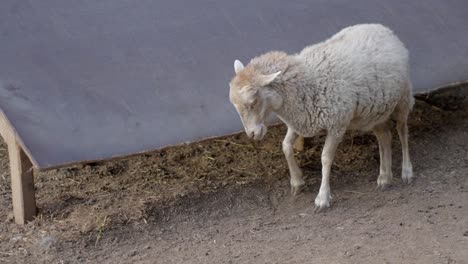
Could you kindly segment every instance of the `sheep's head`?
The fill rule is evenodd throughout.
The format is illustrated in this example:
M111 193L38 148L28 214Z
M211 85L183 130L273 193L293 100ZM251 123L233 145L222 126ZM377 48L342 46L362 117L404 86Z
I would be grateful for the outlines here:
M244 68L244 65L237 59L234 64L235 76L230 83L230 100L239 114L245 130L246 134L250 137L256 140L262 140L267 131L267 127L265 125L265 119L267 119L271 112L280 107L282 102L277 93L272 90L270 86L281 72L278 72L266 75L258 73L256 70L248 66Z

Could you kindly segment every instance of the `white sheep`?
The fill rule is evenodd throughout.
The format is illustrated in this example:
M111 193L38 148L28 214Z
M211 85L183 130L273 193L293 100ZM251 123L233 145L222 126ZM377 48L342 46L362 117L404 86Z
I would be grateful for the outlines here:
M322 164L322 181L315 203L317 210L330 206L331 195L329 183L331 167L337 147L347 130L373 131L378 140L380 153L380 173L377 180L378 188L383 189L391 183L392 175L391 138L390 119L395 120L402 147L402 180L406 183L411 182L413 175L408 146L408 137L407 118L413 106L412 86L409 73L409 55L404 45L390 29L378 24L362 24L345 28L324 42L304 48L300 53L291 55L278 51L272 51L252 59L246 67L237 59L234 64L236 76L230 81L230 100L239 114L247 135L257 140L262 139L268 130L263 121L273 112L287 125L288 129L282 145L290 173L291 190L293 195L299 193L304 183L301 171L294 157L293 145L297 138L310 137L322 133L327 134L321 158Z

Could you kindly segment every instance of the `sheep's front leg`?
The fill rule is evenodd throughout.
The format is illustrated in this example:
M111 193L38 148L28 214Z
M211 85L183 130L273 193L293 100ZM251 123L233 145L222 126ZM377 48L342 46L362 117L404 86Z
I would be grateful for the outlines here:
M331 166L333 162L338 144L341 143L342 135L337 136L330 133L328 133L325 142L321 157L322 165L322 180L319 192L315 200L316 210L318 211L322 209L330 206L331 194L329 182L330 178Z
M288 164L290 174L290 178L291 190L292 195L296 195L299 194L305 182L302 177L302 172L299 167L295 159L294 154L294 143L298 136L293 130L288 127L288 130L285 138L282 144L282 148Z

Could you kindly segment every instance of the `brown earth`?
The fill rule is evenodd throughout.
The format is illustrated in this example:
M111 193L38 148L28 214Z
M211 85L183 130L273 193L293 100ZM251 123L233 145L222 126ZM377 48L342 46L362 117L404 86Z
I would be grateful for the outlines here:
M243 134L168 149L128 159L63 168L36 174L37 203L40 211L36 219L25 226L14 225L11 214L11 198L7 151L3 142L0 149L0 263L320 263L468 263L468 105L466 87L462 93L441 92L420 96L410 120L410 147L416 179L411 185L403 185L400 180L401 158L398 137L394 136L393 162L394 185L384 192L375 190L378 171L378 148L374 136L367 134L348 135L340 147L334 164L331 183L333 198L332 208L320 213L313 213L313 202L320 183L320 152L323 142L321 137L308 140L306 152L296 154L306 178L306 190L296 198L290 196L287 166L281 150L281 142L286 130L283 126L271 128L266 139L259 143L250 142Z

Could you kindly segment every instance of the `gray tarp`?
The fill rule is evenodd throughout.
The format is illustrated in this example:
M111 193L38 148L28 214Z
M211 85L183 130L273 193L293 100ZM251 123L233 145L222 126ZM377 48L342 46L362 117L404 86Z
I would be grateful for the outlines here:
M468 79L468 0L421 0L417 1L395 0L315 0L305 1L255 0L185 0L87 0L73 1L51 0L0 0L0 106L18 133L23 145L31 156L36 166L43 168L78 162L105 159L159 148L165 146L240 131L242 123L228 101L228 82L233 74L233 59L238 58L245 62L255 55L271 50L299 51L305 46L325 39L344 27L358 23L379 22L392 28L411 51L413 81L418 92L454 82Z

